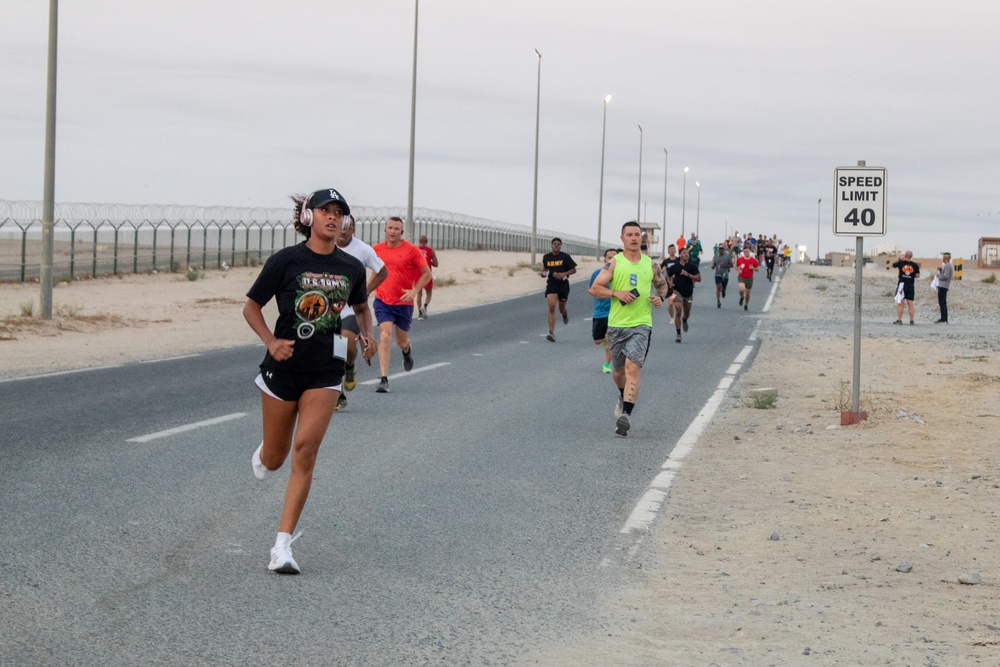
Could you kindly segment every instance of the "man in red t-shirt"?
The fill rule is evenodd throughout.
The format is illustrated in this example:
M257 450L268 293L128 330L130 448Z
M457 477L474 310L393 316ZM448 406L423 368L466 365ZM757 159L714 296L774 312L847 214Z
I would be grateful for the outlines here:
M379 363L381 378L376 393L388 393L388 373L391 354L390 346L394 328L397 346L402 350L404 370L409 372L413 366L409 336L409 331L412 320L414 299L431 279L431 271L418 247L402 239L403 223L401 218L393 216L386 221L385 240L372 248L388 269L388 277L376 288L373 308L378 323L380 338Z
M750 246L745 245L743 249L743 254L736 260L736 266L738 273L738 278L740 297L739 304L744 306L744 310L748 310L748 305L753 283L754 273L759 270L760 265L757 259L752 255Z
M417 315L417 320L423 320L428 317L427 310L431 301L433 286L433 279L431 279L416 297ZM422 235L419 239L419 249L423 255L429 267L438 268L438 260L435 252L428 244L428 239L426 235ZM422 300L423 292L426 292L426 300Z

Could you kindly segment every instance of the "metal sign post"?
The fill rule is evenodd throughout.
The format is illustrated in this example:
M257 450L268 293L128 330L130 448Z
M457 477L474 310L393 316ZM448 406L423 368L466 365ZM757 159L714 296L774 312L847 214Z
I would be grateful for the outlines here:
M884 236L886 232L886 169L879 167L867 167L865 161L859 161L856 167L836 167L834 183L833 233L838 236L856 236L855 265L854 344L852 384L852 413L841 414L841 425L856 424L868 417L860 411L861 327L862 298L863 244L865 236Z

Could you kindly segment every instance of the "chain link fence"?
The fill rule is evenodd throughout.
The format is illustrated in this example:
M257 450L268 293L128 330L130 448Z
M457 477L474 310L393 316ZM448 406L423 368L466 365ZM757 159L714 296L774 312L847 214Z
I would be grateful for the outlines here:
M257 208L67 203L55 206L53 274L55 280L152 271L173 271L259 264L277 250L303 240L294 230L291 208ZM414 243L424 234L435 249L491 250L531 252L531 228L437 210L414 209ZM0 201L0 281L33 281L40 276L42 255L41 201ZM406 209L383 207L351 207L356 221L356 236L372 245L382 240L385 221L391 216L406 217ZM561 236L565 252L593 257L597 250L595 241L539 229L536 249L541 255L548 251L551 237Z

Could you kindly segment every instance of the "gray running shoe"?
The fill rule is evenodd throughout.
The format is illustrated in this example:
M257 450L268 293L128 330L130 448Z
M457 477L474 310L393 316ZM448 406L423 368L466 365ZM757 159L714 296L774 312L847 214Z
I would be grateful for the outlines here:
M403 352L403 365L404 371L411 371L413 367L413 360L411 354L411 349Z
M615 434L623 437L627 436L630 426L630 420L629 415L624 413L617 417Z
M550 342L555 342L555 338L553 333L551 332L546 335L546 339Z
M619 396L617 400L616 405L614 411L614 415L616 419L622 415L624 410L623 401L623 397Z
M566 312L562 313L562 318L565 325L568 325L569 317L568 319L568 314L569 313Z
M387 378L383 377L380 382L376 390L376 393L389 393L389 384Z
M688 332L689 328L687 319L683 319L682 322L682 328L684 332Z

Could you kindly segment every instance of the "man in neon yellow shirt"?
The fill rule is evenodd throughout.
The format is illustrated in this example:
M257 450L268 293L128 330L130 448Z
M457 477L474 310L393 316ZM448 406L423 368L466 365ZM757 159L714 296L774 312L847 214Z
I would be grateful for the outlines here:
M626 437L631 426L630 417L639 393L641 369L647 355L652 329L651 308L660 308L666 295L667 285L659 270L641 250L642 230L636 221L623 224L621 235L624 250L605 264L588 291L594 298L611 298L607 337L611 350L612 376L620 394L615 410L615 434Z

